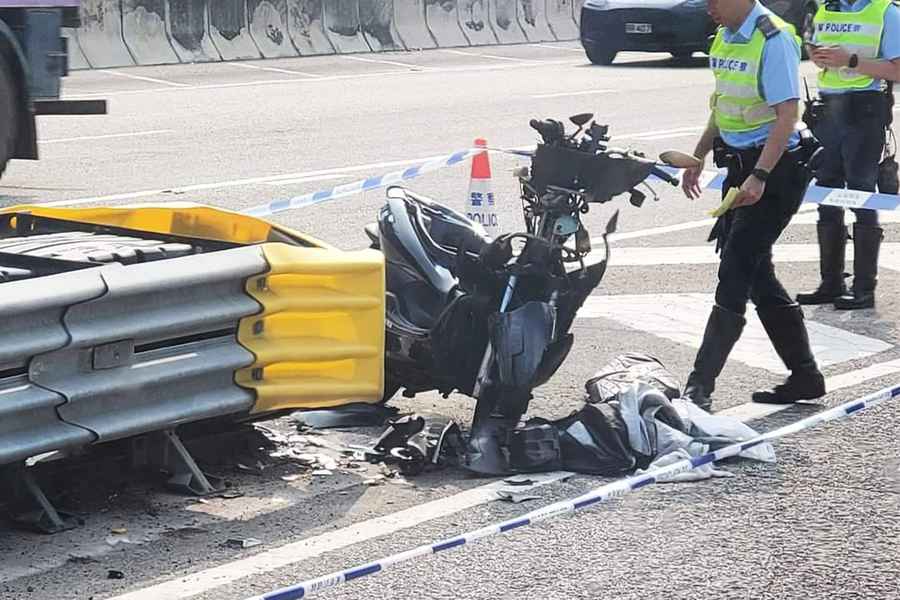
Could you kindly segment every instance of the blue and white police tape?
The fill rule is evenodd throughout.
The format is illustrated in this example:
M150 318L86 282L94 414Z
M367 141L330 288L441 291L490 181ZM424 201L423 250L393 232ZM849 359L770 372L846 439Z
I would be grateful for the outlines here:
M313 205L339 198L351 196L388 186L415 178L423 174L454 166L483 151L496 152L524 157L529 157L533 154L527 147L507 149L490 147L488 148L473 148L434 158L385 175L375 176L323 190L287 199L277 200L245 210L245 214L258 217L267 217L281 212ZM831 188L809 185L803 202L843 207L882 210L897 210L900 206L900 195ZM717 171L704 171L700 181L702 188L720 190L724 182L725 176ZM679 178L683 170L663 166L662 169Z
M835 206L843 208L885 210L897 210L900 206L900 195L870 192L848 189L838 189L818 186L813 183L807 187L803 202L806 203ZM725 175L717 171L703 171L700 181L701 188L721 190L725 180ZM680 178L683 170L666 167L660 167L672 175Z
M611 499L623 496L658 482L662 478L684 473L714 462L739 455L744 451L785 435L796 433L823 423L842 419L900 396L900 384L846 403L740 443L736 443L701 456L679 461L662 468L607 484L579 497L555 503L513 519L498 523L435 543L420 546L411 550L359 566L336 572L275 591L252 597L246 600L297 600L353 580L383 571L394 565L475 542L481 539L537 523L551 518L583 509Z
M244 213L252 216L263 217L289 210L300 208L343 197L351 196L367 191L389 186L399 182L415 178L425 173L431 172L459 164L478 153L483 152L484 148L472 148L447 155L434 158L408 167L402 170L379 176L375 176L329 189L287 199L275 201L248 209Z

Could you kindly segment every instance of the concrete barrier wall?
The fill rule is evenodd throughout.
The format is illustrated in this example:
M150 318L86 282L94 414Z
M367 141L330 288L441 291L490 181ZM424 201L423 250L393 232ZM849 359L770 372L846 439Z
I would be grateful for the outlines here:
M520 25L517 16L517 11L519 0L490 0L489 12L492 25L500 43L507 44L525 43L528 41L524 31Z
M81 26L77 31L77 38L88 63L94 68L101 68L134 65L135 61L125 44L123 34L121 4L121 0L84 0L81 4Z
M469 46L469 44L460 26L459 9L460 0L425 0L426 14L426 24L437 42L438 46L444 48Z
M369 52L371 49L362 33L359 8L360 0L324 0L324 21L326 34L338 53L350 53Z
M261 58L262 54L250 34L246 0L212 0L208 5L210 34L213 44L220 54L223 60L232 60Z
M582 0L82 0L82 27L63 32L69 40L71 70L96 68L305 56L347 53L362 53L577 40Z
M493 30L488 9L489 0L460 0L458 10L459 21L463 32L469 44L473 46L498 44L498 39Z
M437 48L437 42L431 34L425 21L426 10L425 5L427 0L393 0L393 18L394 24L405 47L410 50L427 49Z
M519 0L517 13L520 24L529 42L557 41L551 30L547 18L547 4L546 0Z
M166 16L167 8L165 0L122 0L122 25L125 44L137 64L168 64L181 62L174 49L166 33Z
M247 0L250 35L257 47L265 58L295 57L299 53L292 42L288 26L288 9L287 0Z
M375 52L397 50L405 50L404 45L393 19L393 0L362 0L359 5L360 22L363 34L370 48Z
M579 35L578 25L574 16L574 0L546 0L546 15L549 27L555 39L577 39Z
M177 55L182 62L190 63L197 62L219 61L223 59L212 42L209 32L209 15L206 0L167 0L167 34Z
M333 54L337 51L326 35L323 21L324 7L323 0L288 0L288 27L293 44L301 56L308 55Z

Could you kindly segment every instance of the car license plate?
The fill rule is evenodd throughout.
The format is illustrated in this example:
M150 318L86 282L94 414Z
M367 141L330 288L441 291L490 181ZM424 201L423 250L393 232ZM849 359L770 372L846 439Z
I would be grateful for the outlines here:
M627 33L644 34L648 34L652 33L652 25L647 23L626 23L625 29Z

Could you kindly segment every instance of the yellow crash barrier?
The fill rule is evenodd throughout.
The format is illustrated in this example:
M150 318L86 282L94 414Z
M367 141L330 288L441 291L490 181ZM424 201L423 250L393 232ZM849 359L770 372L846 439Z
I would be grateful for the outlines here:
M384 263L381 253L371 250L350 252L315 248L302 248L281 243L270 243L261 245L271 272L249 279L246 291L264 307L260 314L241 320L238 341L256 356L256 364L237 374L237 384L257 390L257 399L253 413L265 413L294 408L332 407L355 402L378 403L383 396L385 283Z

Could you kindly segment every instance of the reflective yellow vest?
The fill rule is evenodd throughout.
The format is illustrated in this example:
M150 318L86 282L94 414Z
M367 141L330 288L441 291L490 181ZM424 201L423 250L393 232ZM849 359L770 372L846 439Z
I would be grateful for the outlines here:
M891 0L874 0L860 12L835 12L827 10L824 4L819 8L814 20L814 42L824 45L839 45L851 54L855 53L861 58L876 58L879 51L884 24L884 17ZM821 69L818 76L818 86L820 90L842 90L867 88L873 83L874 79L847 67Z
M758 23L749 42L727 42L724 37L724 28L720 26L710 50L710 65L716 78L716 87L710 101L717 125L720 131L740 133L753 130L776 119L776 113L759 93L759 77L764 46L767 37ZM774 15L767 15L772 27L768 27L770 35L777 35L780 31L792 35L799 41L793 26Z

